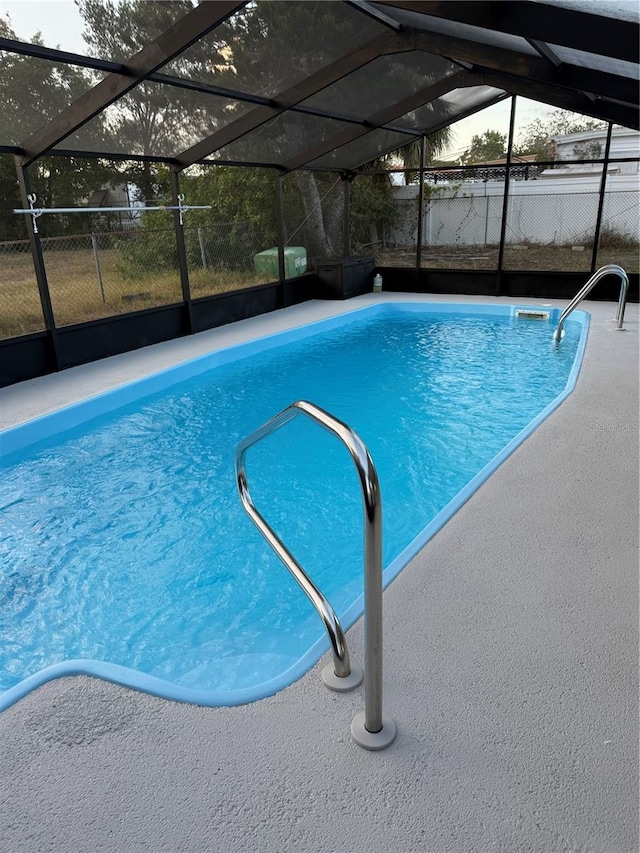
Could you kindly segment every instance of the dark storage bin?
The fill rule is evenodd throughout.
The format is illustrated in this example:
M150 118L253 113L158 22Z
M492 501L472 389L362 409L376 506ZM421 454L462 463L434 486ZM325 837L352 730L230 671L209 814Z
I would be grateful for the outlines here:
M320 280L318 298L331 299L345 299L372 291L375 262L374 257L362 256L348 256L350 257L321 259L316 262L316 275Z

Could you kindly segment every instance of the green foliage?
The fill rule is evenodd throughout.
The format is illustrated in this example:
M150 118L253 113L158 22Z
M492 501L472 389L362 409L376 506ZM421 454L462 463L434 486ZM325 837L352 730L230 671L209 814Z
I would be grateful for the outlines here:
M578 144L573 147L573 154L576 159L592 159L594 160L600 158L602 154L602 145L596 141L591 141Z
M277 243L277 232L274 185L275 175L271 169L245 169L224 166L195 167L180 177L180 191L185 195L185 205L211 205L211 210L191 210L184 214L184 234L187 256L190 263L196 266L201 264L201 239L206 243L206 255L214 261L217 267L235 270L249 267L254 253ZM141 216L142 228L133 239L123 244L121 251L123 262L121 273L132 278L142 269L178 269L178 262L172 216L164 211L147 211ZM155 170L156 203L171 205L168 169L163 166Z
M223 104L216 99L208 99L206 103L192 91L150 83L141 83L132 93L121 98L111 131L116 141L116 150L138 155L167 155L188 147L197 138L208 135L214 128ZM78 0L79 11L85 22L83 37L91 53L100 57L123 62L161 34L195 6L190 0L169 0L151 3L140 0ZM182 56L173 71L187 78L202 79L209 61L215 61L215 54L206 53L204 43L200 42ZM150 163L139 163L129 172L139 190L139 199L151 200L157 193Z
M45 60L0 51L0 139L17 144L24 142L24 137L43 126L94 84L94 75L76 66L52 63ZM71 158L43 157L29 168L33 193L37 194L37 206L49 207L54 206L62 207L75 206L93 192L105 186L109 173L107 166L102 161ZM3 199L11 200L0 209L0 239L20 239L26 236L23 222L11 212L14 207L22 207L17 186L15 167L12 157L3 155L0 159L0 183ZM88 216L79 223L77 216L72 219L57 216L40 218L39 229L44 237L90 230L92 223ZM96 119L88 131L89 139L95 141L102 132L102 119ZM5 20L0 18L0 36L15 39L16 35ZM37 33L32 40L36 44L43 43Z
M338 56L348 52L350 48L367 40L367 28L377 32L379 27L347 7L338 8L321 0L307 0L303 2L277 3L254 0L216 29L214 43L218 52L214 62L209 63L208 80L226 87L251 91L261 95L272 96L292 85ZM334 99L333 105L337 111L344 107L344 103Z
M14 163L12 155L0 154L0 197L2 201L2 206L0 210L0 241L25 239L26 235L24 224L21 218L11 212L14 208L22 207Z
M274 233L277 229L275 202L275 183L276 175L273 170L257 168L244 168L229 166L211 166L192 170L189 175L183 174L180 179L181 191L190 204L210 204L213 209L204 211L194 211L188 214L190 224L205 224L212 221L217 222L241 221Z
M393 188L386 176L373 175L357 177L351 184L350 224L352 248L354 252L372 253L380 248L383 237L395 223L400 213L400 208L395 202Z
M507 139L506 135L494 130L486 130L482 135L473 135L470 146L461 157L462 164L469 164L482 163L503 158L506 156L506 143Z
M46 60L3 51L0 55L0 96L2 107L0 114L0 138L3 143L19 145L28 136L58 114L94 84L96 78L93 72L68 64L50 62ZM0 18L0 37L12 39L17 38L7 21ZM35 45L42 45L40 34L36 33L31 40Z
M421 152L421 143L418 139L395 152L380 159L382 163L393 163L398 159L405 168L405 183L409 184L419 182L419 172ZM428 166L433 162L434 158L450 144L452 137L452 131L450 127L446 126L425 137L425 164Z

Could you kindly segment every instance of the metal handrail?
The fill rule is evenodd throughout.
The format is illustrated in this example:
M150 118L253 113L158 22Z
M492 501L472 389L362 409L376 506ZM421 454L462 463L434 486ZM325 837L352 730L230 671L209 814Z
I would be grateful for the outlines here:
M626 273L624 269L618 265L614 264L608 264L597 270L589 279L583 287L576 295L562 313L555 331L553 335L553 340L558 343L561 339L563 334L563 326L566 319L569 315L586 296L600 279L607 275L612 274L618 275L621 280L621 286L616 317L616 327L620 331L623 327L624 314L629 281Z
M236 480L243 506L281 560L289 569L317 609L327 628L333 647L337 675L348 670L348 656L343 632L333 609L254 506L248 487L245 466L245 456L249 447L301 414L306 416L340 439L347 448L358 472L363 494L364 516L365 607L365 699L364 728L374 739L374 744L360 743L367 749L381 749L392 741L395 734L395 723L384 719L385 744L375 745L375 735L383 731L382 700L382 521L381 498L377 472L368 450L357 434L347 425L319 407L307 401L301 400L291 404L238 444L235 459Z
M236 461L236 478L241 500L247 513L280 559L289 570L310 600L323 621L332 647L334 662L334 670L337 677L346 679L351 673L350 660L345 636L339 620L332 606L295 558L288 550L254 505L248 487L244 465L244 458L240 462Z

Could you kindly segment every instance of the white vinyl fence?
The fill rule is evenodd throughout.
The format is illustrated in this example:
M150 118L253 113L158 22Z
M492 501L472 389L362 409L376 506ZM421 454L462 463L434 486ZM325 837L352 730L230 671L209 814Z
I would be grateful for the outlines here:
M566 178L543 178L533 181L515 181L511 182L507 216L506 243L511 244L571 245L592 243L596 222L600 182L599 177L576 177ZM499 181L465 182L458 185L430 187L431 194L425 204L422 239L425 246L485 246L499 244L503 205L504 183ZM608 175L602 227L633 242L640 240L640 185L638 175ZM390 246L415 246L417 235L417 212L418 186L397 187L395 194L398 215L396 223L389 236Z

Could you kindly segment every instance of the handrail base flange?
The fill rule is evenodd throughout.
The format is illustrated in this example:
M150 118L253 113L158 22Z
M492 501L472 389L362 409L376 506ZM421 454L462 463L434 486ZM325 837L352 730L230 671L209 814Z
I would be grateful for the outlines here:
M351 731L352 737L356 744L365 749L372 751L379 751L385 749L395 740L397 733L397 728L395 723L391 718L382 717L383 726L379 732L373 733L368 731L365 726L365 710L354 716L351 726Z
M321 677L325 685L331 690L335 692L348 692L354 689L362 683L363 677L363 672L361 668L352 665L350 674L344 677L340 677L335 674L334 665L332 661L323 668Z

